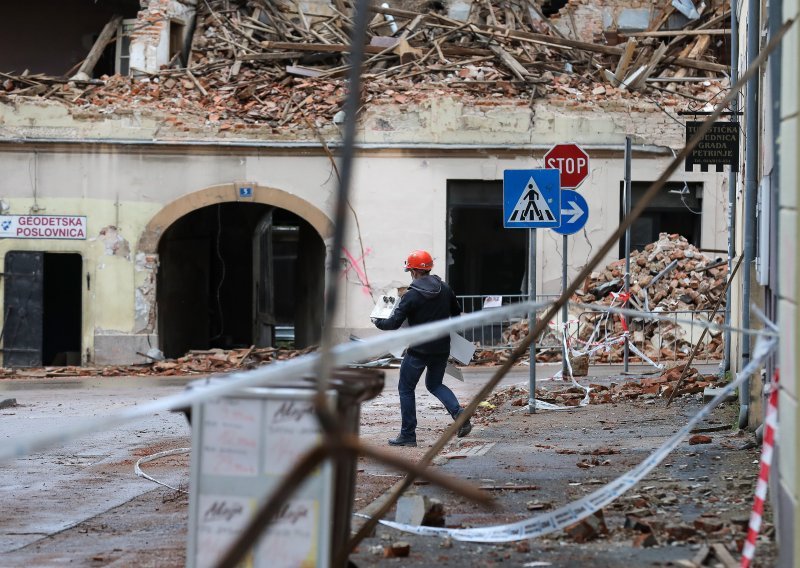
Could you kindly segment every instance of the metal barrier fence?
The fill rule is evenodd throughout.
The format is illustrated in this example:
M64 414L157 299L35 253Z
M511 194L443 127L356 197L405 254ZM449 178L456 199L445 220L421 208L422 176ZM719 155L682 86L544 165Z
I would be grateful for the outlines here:
M513 326L528 319L521 317L507 320L496 321L482 326L465 330L460 334L466 339L478 345L478 349L505 349L511 347L514 342L510 340L508 330ZM467 295L457 296L464 313L470 313L484 309L490 309L511 304L527 301L528 295ZM535 301L540 302L554 301L559 295L537 295ZM558 342L549 341L542 345L537 345L538 348L549 348L558 347Z
M693 322L708 322L712 314L712 310L699 310L697 311L670 311L658 312L659 317L669 317L674 321L650 320L643 317L627 318L630 335L630 343L649 358L657 363L666 362L675 362L687 359L704 329ZM572 348L582 351L588 351L610 337L616 338L621 336L620 316L598 312L582 312L577 318L577 328L570 335ZM696 363L718 362L722 357L724 336L721 331L710 331L704 340L705 344L698 352L695 358ZM590 364L605 363L618 363L622 361L623 343L613 346L611 353L603 348L590 354ZM631 351L630 361L637 364L644 361ZM724 320L724 314L718 313L714 322L722 324ZM678 319L692 321L684 323Z

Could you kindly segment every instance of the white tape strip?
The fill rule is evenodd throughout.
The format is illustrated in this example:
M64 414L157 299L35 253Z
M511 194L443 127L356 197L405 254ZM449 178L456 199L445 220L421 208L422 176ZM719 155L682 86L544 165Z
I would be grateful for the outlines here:
M134 470L135 474L148 480L173 490L185 493L189 493L182 489L174 487L164 482L162 482L154 478L142 471L140 466L142 463L146 463L165 457L172 455L186 454L191 452L191 448L178 448L176 449L168 450L142 457L135 463Z
M711 331L730 331L734 333L745 334L752 337L757 336L778 337L778 331L765 329L747 329L710 322L665 316L661 315L657 312L640 311L631 309L570 302L570 306L574 306L588 311L597 312L605 312L630 316L636 318L641 318L646 320L661 321L691 325L701 328L707 328Z
M159 399L150 403L130 407L115 414L89 419L80 423L31 436L23 436L0 444L0 461L25 456L53 445L70 441L96 431L104 431L155 413L188 407L193 404L234 393L244 388L268 385L313 375L319 362L319 353L314 353L248 371L224 375L225 379L201 389L197 389ZM451 331L459 331L483 324L526 314L533 310L539 310L547 306L547 302L521 302L498 308L483 310L455 318L407 328L375 336L359 342L350 342L336 345L331 351L333 365L338 366L364 360L415 344L426 342L447 335Z
M474 542L509 542L541 536L561 529L591 515L611 503L639 482L668 456L690 433L693 428L701 421L737 387L758 369L777 344L777 338L758 337L751 362L738 374L736 379L727 385L722 390L709 404L705 406L681 429L636 467L624 474L605 486L581 499L568 504L548 513L513 523L488 527L465 529L449 529L402 524L383 520L379 521L384 525L398 530L423 536L448 536L456 540Z
M635 354L639 356L643 361L660 370L662 370L666 367L664 365L658 364L653 361L637 348L633 342L628 342L628 346L631 351Z
M529 397L529 407L532 403L538 410L562 411L572 411L580 409L588 405L590 398L590 393L591 389L579 384L575 379L573 375L571 364L568 358L567 364L570 375L572 386L585 390L585 396L577 406L563 406L557 405ZM562 333L562 344L566 350L566 333ZM551 378L554 379L562 375L561 369Z

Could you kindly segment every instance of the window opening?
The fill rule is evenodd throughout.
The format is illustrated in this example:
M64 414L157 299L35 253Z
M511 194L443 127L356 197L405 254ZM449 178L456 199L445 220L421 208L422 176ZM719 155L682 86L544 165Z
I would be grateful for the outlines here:
M689 243L700 249L701 241L702 211L702 183L667 182L658 195L634 222L631 228L631 250L643 250L644 246L658 240L659 233L681 234ZM652 182L634 182L632 184L632 208L636 205ZM624 216L624 182L620 182L620 223ZM619 258L625 258L625 240L623 236L619 245Z

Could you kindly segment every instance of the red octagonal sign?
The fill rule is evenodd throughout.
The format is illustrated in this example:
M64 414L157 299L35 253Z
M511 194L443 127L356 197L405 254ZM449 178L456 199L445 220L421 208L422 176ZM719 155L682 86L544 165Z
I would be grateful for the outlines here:
M558 169L560 172L561 189L570 189L578 187L588 176L589 172L589 157L587 153L576 144L559 144L554 146L545 154L544 158L545 168L552 169Z

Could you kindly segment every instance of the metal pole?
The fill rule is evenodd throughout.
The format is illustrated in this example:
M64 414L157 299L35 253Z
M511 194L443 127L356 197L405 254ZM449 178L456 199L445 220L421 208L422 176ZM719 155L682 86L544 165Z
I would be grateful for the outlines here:
M755 253L756 225L756 200L758 188L759 169L759 121L758 94L760 82L758 76L748 82L746 88L745 113L746 130L745 135L745 177L743 234L744 242L743 252L742 315L742 328L750 329L750 307L752 280L751 274ZM760 38L760 2L750 1L748 6L747 27L747 60L750 65L759 56ZM748 424L750 397L750 380L746 379L739 390L740 400L739 427L744 429ZM749 362L751 350L751 336L745 333L742 344L742 368Z
M624 212L625 219L629 216L632 208L632 186L631 173L632 151L632 140L630 136L626 136L625 149ZM626 229L625 236L625 262L624 290L627 295L630 290L630 265L631 243L631 226ZM628 373L629 369L629 337L626 335L624 345L624 373Z
M528 295L530 301L536 302L536 261L537 257L536 250L537 245L536 236L536 229L529 229L529 252L528 275ZM529 413L534 414L536 413L535 403L536 377L535 363L536 359L536 340L534 339L530 346L529 357L530 357L529 374ZM532 310L528 316L528 333L532 333L536 323L536 311Z
M567 235L562 235L562 294L566 291L568 286L567 275L567 264L568 250L567 252L568 240ZM562 344L562 378L566 378L568 371L568 354L566 342L565 340ZM568 307L568 302L564 302L562 309L562 322L564 326L563 331L566 337L567 331Z
M728 178L728 209L727 213L728 223L728 274L732 275L733 260L736 255L735 237L736 231L736 218L735 211L737 176L738 172L731 166ZM731 24L731 83L736 83L738 76L739 43L737 6L735 2L731 0L730 4ZM724 348L723 360L720 371L722 377L731 367L731 331L726 329L723 336ZM726 292L725 321L726 326L731 326L732 287L728 287ZM732 99L730 107L732 122L738 122L737 112L739 107L737 98Z

